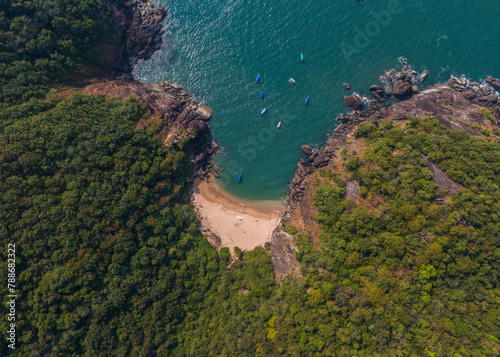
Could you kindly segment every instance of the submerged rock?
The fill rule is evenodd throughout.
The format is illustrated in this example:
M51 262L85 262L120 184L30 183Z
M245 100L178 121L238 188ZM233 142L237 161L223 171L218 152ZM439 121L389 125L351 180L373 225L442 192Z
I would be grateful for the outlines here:
M345 90L350 91L351 89L351 85L347 83L343 83L343 86Z

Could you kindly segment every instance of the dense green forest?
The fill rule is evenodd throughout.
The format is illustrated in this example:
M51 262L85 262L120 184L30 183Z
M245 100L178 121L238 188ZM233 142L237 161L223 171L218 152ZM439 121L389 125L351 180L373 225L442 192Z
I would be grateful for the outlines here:
M80 69L82 64L95 63L103 63L98 42L102 34L105 24L99 20L98 13L105 10L103 0L0 0L0 103L14 103L28 100L33 97L43 95L54 83L63 81Z
M233 258L225 248L218 254L197 229L198 223L188 197L191 169L187 153L190 143L170 148L163 148L159 139L134 127L145 111L133 98L123 101L76 94L61 102L42 98L55 83L62 83L84 63L99 62L99 54L91 50L99 40L99 10L105 4L97 0L12 1L0 0L0 238L2 245L0 271L7 272L7 243L16 243L17 351L10 350L2 336L0 355L39 356L496 356L500 354L500 293L498 278L500 271L500 145L492 139L475 138L463 131L450 131L431 118L409 120L403 128L390 121L361 123L355 135L366 141L367 149L355 155L342 151L346 178L327 168L317 173L315 201L319 212L321 250L314 248L306 231L296 234L302 278L286 278L281 286L276 283L267 247L248 252L236 251ZM456 195L446 195L432 182L425 160L431 160L464 188ZM360 182L360 200L345 200L347 179ZM8 331L8 321L1 319L0 331ZM6 284L0 286L2 300L7 295ZM3 316L7 315L7 305L2 304Z

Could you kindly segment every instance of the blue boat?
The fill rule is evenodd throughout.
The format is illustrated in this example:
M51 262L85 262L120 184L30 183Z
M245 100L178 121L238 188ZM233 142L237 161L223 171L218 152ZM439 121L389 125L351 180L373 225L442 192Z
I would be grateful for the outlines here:
M242 174L240 173L238 177L238 183L240 183L242 179Z
M268 108L264 108L261 112L260 115L262 116L266 113L267 109Z
M311 97L307 96L307 98L305 100L305 104L307 105L309 101L309 98Z
M260 94L260 98L263 99L264 99L264 92L261 92Z
M259 73L256 78L256 82L257 84L260 80L260 76L261 77L260 73Z

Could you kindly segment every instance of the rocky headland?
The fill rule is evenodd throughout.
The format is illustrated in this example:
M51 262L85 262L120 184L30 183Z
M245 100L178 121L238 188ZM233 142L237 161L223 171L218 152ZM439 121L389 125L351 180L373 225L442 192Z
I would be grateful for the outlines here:
M218 146L212 142L209 123L213 111L194 98L194 94L187 91L178 83L164 82L160 84L141 82L133 79L131 73L133 64L140 60L148 60L162 45L162 37L165 28L164 21L168 12L163 6L155 6L151 0L133 0L123 1L115 0L107 3L101 12L101 17L108 26L102 29L110 33L103 33L101 47L105 63L100 67L84 68L85 76L81 77L77 76L72 87L59 93L58 97L62 99L76 92L125 99L132 96L145 107L148 116L137 123L137 128L149 131L161 138L166 146L179 145L183 146L189 141L188 152L193 163L195 177L205 177L214 169L209 159Z
M353 111L345 115L336 118L340 123L331 134L324 146L312 148L307 145L300 146L305 157L298 161L296 173L289 187L287 205L287 209L283 217L283 227L307 227L311 242L320 250L320 245L317 232L319 227L314 218L318 213L313 202L315 192L314 181L317 177L316 173L323 168L328 167L335 173L345 177L341 154L344 149L349 153L361 152L365 146L364 141L355 137L354 132L362 121L372 121L391 120L401 125L411 118L433 117L450 130L466 130L470 135L490 140L500 141L500 101L499 96L500 80L487 75L482 83L452 76L447 83L438 84L422 90L421 86L429 72L416 73L405 61L401 62L403 69L399 72L394 69L386 72L380 79L383 85L373 85L369 89L374 99L370 100L357 94L344 97L345 104ZM432 162L425 158L427 167L435 184L450 195L455 194L463 187L448 178L444 172ZM293 256L282 254L273 258L273 263L284 272L283 261L290 267L298 265ZM347 181L346 198L356 200L359 195L360 185L355 181ZM282 245L281 251L285 252L294 248L293 238L289 237L288 242ZM275 241L281 234L281 230L277 230ZM445 204L442 199L436 204Z

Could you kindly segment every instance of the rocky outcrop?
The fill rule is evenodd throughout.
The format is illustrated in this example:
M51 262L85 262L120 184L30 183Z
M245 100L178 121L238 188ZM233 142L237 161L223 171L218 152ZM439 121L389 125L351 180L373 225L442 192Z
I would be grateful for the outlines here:
M335 119L342 124L336 127L324 146L314 148L304 145L300 148L306 157L299 160L295 175L291 182L288 192L288 210L284 216L284 224L302 204L307 187L307 178L316 170L326 166L335 167L335 157L343 149L347 148L346 139L362 121L384 119L403 120L413 117L426 117L433 116L449 129L456 130L465 130L475 136L482 136L483 134L480 128L494 125L491 121L479 114L480 110L487 107L500 123L500 106L496 94L485 95L480 90L478 94L469 85L479 86L481 84L459 80L465 91L456 90L451 84L443 84L432 87L417 94L416 90L412 90L412 96L386 107L376 101L371 102L366 111L355 111L343 116L339 116ZM410 72L402 74L392 70L387 72L383 77L386 84L390 86L390 81L397 82L414 83L418 80L419 76ZM439 186L450 194L457 192L461 187L452 181L448 181L437 169L433 171L434 167L430 162L429 169ZM347 184L347 198L356 199L359 193L359 185L353 181ZM383 87L376 85L370 87L371 93L380 93Z
M347 107L352 110L359 110L362 108L363 104L363 100L357 95L352 95L344 97L344 102Z
M350 91L351 89L351 85L347 83L343 83L343 87L346 91Z
M208 107L200 103L194 98L192 93L186 92L180 85L173 86L166 82L160 84L146 83L116 79L117 80L105 80L90 84L82 88L73 88L59 94L61 100L73 93L78 92L85 94L97 94L124 99L133 96L143 105L149 115L141 120L135 125L140 129L147 130L160 137L164 142L165 146L174 146L187 138L190 143L188 152L194 165L194 177L205 177L216 169L210 161L211 156L218 148L216 144L212 142L208 121L211 117L212 113Z
M380 102L384 102L386 96L386 92L384 87L379 85L372 85L369 89L372 93L373 97Z
M313 151L309 145L302 145L300 148L303 153L307 156L309 156L313 154Z
M496 79L496 78L490 76L486 76L485 79L485 81L491 85L495 90L500 91L500 79Z
M418 78L418 81L421 83L423 83L426 79L428 75L428 70L424 70L420 75Z
M164 29L163 22L167 14L167 10L161 6L156 7L151 0L113 0L106 2L106 7L103 11L102 20L104 24L102 37L101 50L105 63L104 67L99 71L91 70L90 77L122 78L131 80L130 72L134 63L141 59L146 60L150 58L154 52L158 50L162 44L162 36Z
M405 98L412 94L412 90L411 77L405 74L401 74L396 80L393 86L392 92L395 97L401 99L401 98Z
M135 62L140 59L146 60L151 58L152 54L158 50L162 43L163 26L162 23L167 14L167 10L160 5L156 9L154 4L148 0L131 0L130 3L133 8L133 14L132 21L128 29L126 46L129 57Z

